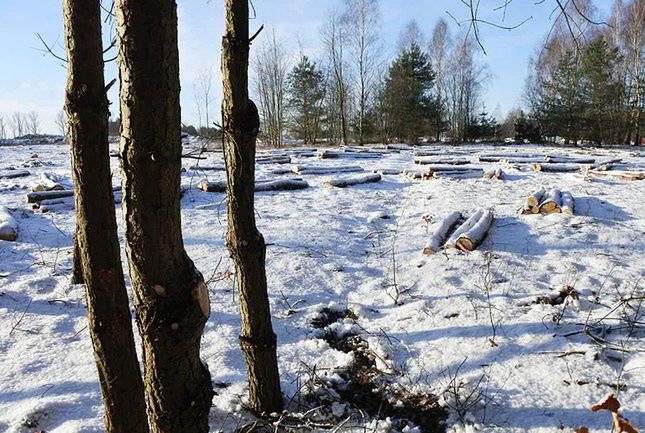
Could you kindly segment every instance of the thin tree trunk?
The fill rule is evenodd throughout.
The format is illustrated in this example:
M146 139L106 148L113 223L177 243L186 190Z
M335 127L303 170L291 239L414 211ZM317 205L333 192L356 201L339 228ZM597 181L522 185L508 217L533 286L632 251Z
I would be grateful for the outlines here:
M177 8L175 0L116 0L116 9L121 89L120 97L122 121L121 146L123 181L123 200L126 249L144 355L145 385L150 424L154 433L196 433L209 431L208 419L213 393L209 371L200 359L200 342L204 327L211 311L207 287L202 276L184 250L181 228L180 199L181 141L180 133L179 66L177 35Z
M75 270L82 270L82 279L86 284L88 320L104 403L104 420L107 433L147 433L148 427L142 380L134 342L128 298L123 277L112 189L108 140L108 101L105 88L103 58L100 2L88 0L63 0L68 67L68 77L65 108L68 116L77 219L77 233L75 239Z
M265 243L263 237L256 227L254 209L254 182L255 144L259 126L259 118L256 106L248 97L249 16L248 2L244 0L225 0L226 25L222 51L222 66L224 97L222 104L223 136L228 182L228 217L227 245L236 267L236 278L240 299L242 326L240 338L242 350L248 367L251 408L258 412L276 412L282 409L282 401L276 352L276 337L272 329L265 268Z
M81 253L79 245L79 241L78 228L77 229L74 238L73 254L72 273L72 284L84 284L83 270L81 260ZM71 138L70 139L70 144L73 144Z

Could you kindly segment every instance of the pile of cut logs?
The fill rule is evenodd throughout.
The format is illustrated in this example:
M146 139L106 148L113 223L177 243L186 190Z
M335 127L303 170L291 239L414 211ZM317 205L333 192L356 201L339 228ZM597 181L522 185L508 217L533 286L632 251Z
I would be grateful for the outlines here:
M439 251L443 248L454 248L464 251L472 251L478 247L484 239L493 223L494 217L492 210L481 208L465 220L460 212L453 212L446 217L425 246L423 250L423 254L433 254Z
M526 200L526 202L522 210L522 214L544 214L561 213L573 216L575 205L574 199L571 193L554 188L548 191L544 188L540 188L531 194Z

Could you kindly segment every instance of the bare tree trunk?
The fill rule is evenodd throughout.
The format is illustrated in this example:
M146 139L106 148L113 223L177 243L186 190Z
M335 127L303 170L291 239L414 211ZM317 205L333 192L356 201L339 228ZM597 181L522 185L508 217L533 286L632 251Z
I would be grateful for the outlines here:
M200 341L210 310L208 291L202 276L184 250L181 228L180 198L181 142L180 134L179 67L177 36L177 8L175 0L116 0L116 9L121 89L120 97L122 120L121 149L123 180L123 200L126 249L144 355L145 385L150 424L154 433L190 433L209 432L208 418L213 392L208 369L200 360Z
M83 284L84 282L83 271L80 246L79 245L79 241L78 226L74 238L73 254L72 273L71 280L72 284ZM73 145L73 144L70 138L70 144Z
M149 431L141 375L135 348L128 298L123 277L111 180L108 138L108 101L105 88L103 59L100 2L84 0L63 0L68 66L68 78L66 94L66 109L69 121L69 138L71 146L77 220L77 229L74 252L76 271L82 270L82 279L86 284L88 320L104 403L104 417L106 432L145 433Z
M226 25L222 51L222 66L224 97L222 104L223 136L228 182L228 219L227 246L235 263L237 287L240 295L242 326L240 340L248 368L251 408L258 412L276 412L282 409L282 401L276 352L276 337L272 329L265 268L265 243L263 237L256 227L254 209L254 184L255 144L259 126L258 110L248 95L249 19L248 1L244 0L225 0Z

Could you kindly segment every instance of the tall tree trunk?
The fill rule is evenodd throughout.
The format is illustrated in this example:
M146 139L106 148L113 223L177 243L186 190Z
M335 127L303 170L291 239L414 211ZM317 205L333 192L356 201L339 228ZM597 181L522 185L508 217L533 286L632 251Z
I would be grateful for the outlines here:
M145 385L150 424L154 433L196 433L209 431L208 418L213 392L208 368L200 361L200 340L210 312L209 294L204 279L184 250L181 228L180 201L181 160L179 63L177 37L177 8L175 0L116 0L116 10L121 88L120 97L122 121L121 152L123 179L123 200L126 249L144 355Z
M73 255L72 274L72 284L84 284L83 269L81 260L81 252L79 244L78 226L76 232L74 236ZM70 139L70 143L73 144L71 138Z
M77 218L77 232L75 240L75 257L82 266L83 279L86 285L88 320L104 403L106 432L147 433L148 429L142 380L135 348L128 298L123 277L111 180L108 138L108 101L105 89L101 24L100 2L96 0L63 0L68 69L68 77L65 108L68 116Z
M254 181L255 147L259 124L257 108L248 96L249 18L248 2L244 0L225 0L226 23L222 52L222 67L224 96L222 104L223 136L228 182L228 228L226 242L236 267L236 280L240 298L242 326L240 340L248 368L251 408L258 412L275 412L281 410L282 404L276 353L276 337L272 329L265 268L265 243L263 237L256 227L254 209Z

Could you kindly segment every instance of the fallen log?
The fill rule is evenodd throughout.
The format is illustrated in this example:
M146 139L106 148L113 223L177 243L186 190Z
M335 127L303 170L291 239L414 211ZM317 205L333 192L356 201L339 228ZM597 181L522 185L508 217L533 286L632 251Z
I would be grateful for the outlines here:
M458 237L455 243L455 247L463 251L472 251L480 245L490 228L494 219L492 210L485 210L477 222L469 229Z
M618 179L623 180L630 181L645 180L645 172L641 171L624 171L612 170L606 171L590 170L587 174L599 177L605 177Z
M484 213L485 211L484 209L480 208L472 215L467 219L459 226L457 228L450 237L444 244L444 248L451 247L455 247L457 241L461 235L465 233L469 230L477 223Z
M361 172L365 170L359 166L303 166L297 165L290 170L294 173L302 175L310 175L331 174L338 173Z
M543 188L540 188L532 193L526 200L522 213L525 214L535 214L539 213L539 205L542 201L547 191Z
M620 159L615 159L603 161L596 164L592 167L591 166L590 170L601 171L606 171L611 170L617 165L621 163L622 163L622 159L618 158Z
M595 158L581 158L561 156L552 156L548 155L544 157L544 161L548 163L559 164L565 163L580 164L595 164Z
M291 158L288 156L258 156L256 159L256 163L259 164L287 164L291 163Z
M489 180L494 179L502 180L504 176L504 173L501 168L498 168L498 169L487 172L485 172L483 176L484 178Z
M190 170L195 171L224 171L226 170L225 165L221 164L223 165L212 165L208 166L194 165L190 167Z
M74 195L74 190L60 190L56 191L46 191L32 192L27 194L27 203L36 203L48 199L52 199L64 197L70 197Z
M403 175L408 178L413 180L422 179L429 179L431 178L433 173L423 170L412 169L408 169L403 171Z
M443 164L450 165L466 165L470 163L470 159L461 158L463 159L445 158L418 158L414 160L414 164L421 165Z
M488 156L480 155L477 159L481 162L485 162L492 163L496 162L503 163L527 163L525 164L534 163L540 163L544 162L544 158L541 156L513 156L509 155L503 156Z
M358 152L349 152L334 150L330 150L326 149L316 153L316 156L321 159L338 159L342 158L361 159L380 159L383 155L378 153Z
M403 173L403 170L399 168L377 168L372 171L376 173L383 175L398 175Z
M349 177L329 180L324 183L325 186L343 188L350 186L361 184L372 183L380 182L382 179L381 175L376 173L371 173L373 174L368 174Z
M389 144L385 146L385 149L402 150L414 150L414 147L406 144Z
M0 179L11 179L29 176L30 172L27 170L0 170Z
M309 184L305 181L301 179L277 179L279 180L259 181L255 183L254 192L278 191L286 191L304 189L309 187ZM203 181L198 184L198 189L207 192L215 192L222 193L226 192L227 183L224 179L223 181L211 182Z
M572 172L581 171L582 167L576 164L570 164L558 163L554 164L550 163L536 163L532 165L533 170L539 172Z
M539 212L543 214L561 213L562 204L561 193L559 189L553 188L545 195L543 200L539 206Z
M575 204L574 199L571 193L567 191L563 191L561 194L561 203L562 201L561 209L561 213L569 215L574 215Z
M0 206L0 240L9 241L16 241L18 234L18 223L13 217L8 209L4 206Z
M452 170L445 170L432 172L432 178L473 178L482 177L484 172L482 168L473 168L475 169L459 170L460 169Z
M55 175L51 173L43 172L40 177L40 180L35 184L31 188L32 192L51 191L56 191L65 190L67 185L67 187L71 189L72 186L70 182L63 182L63 177ZM66 183L66 185L62 184Z
M455 211L448 215L432 236L423 250L423 254L427 255L436 253L440 250L441 246L448 236L449 234L459 222L463 218L460 212Z

